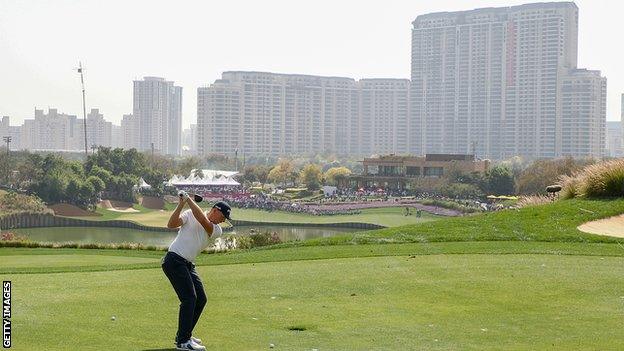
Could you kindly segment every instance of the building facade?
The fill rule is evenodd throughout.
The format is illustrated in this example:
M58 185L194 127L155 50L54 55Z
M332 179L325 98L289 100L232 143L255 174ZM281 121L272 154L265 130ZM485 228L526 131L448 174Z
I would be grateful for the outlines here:
M10 150L21 150L22 148L21 143L22 145L21 138L21 130L22 130L21 126L10 126L10 116L3 116L0 122L0 140L4 141L3 137L10 137L11 141L9 145Z
M594 71L574 69L563 77L561 87L561 126L560 149L557 150L559 155L577 157L591 156L598 157L606 156L606 137L605 133L606 123L606 78L602 77L599 71Z
M490 160L477 160L474 155L460 154L427 154L423 156L399 156L391 154L363 159L363 171L361 175L352 175L339 180L339 187L354 189L377 189L377 188L398 190L409 189L412 181L418 178L439 178L445 176L451 171L458 171L464 173L471 173L476 172L484 174L489 170Z
M578 7L572 2L554 2L529 4L511 7L478 9L469 11L433 13L420 16L412 23L411 110L409 136L411 153L417 154L434 153L474 153L480 157L499 159L518 155L533 158L564 156L564 130L575 127L575 118L563 114L581 112L566 110L564 100L571 99L582 100L593 99L593 105L600 106L605 95L588 92L582 96L583 87L577 87L578 94L563 94L564 83L569 90L579 75L586 75L584 70L577 72ZM592 129L586 136L588 144L605 137L597 129ZM595 147L584 149L582 156L601 156L602 152ZM596 84L606 84L596 71L591 71ZM598 113L589 113L583 119L598 118Z
M112 123L105 120L103 114L100 113L99 109L91 109L90 113L87 116L87 140L90 148L99 146L110 147L112 146ZM84 141L81 144L83 150Z
M364 79L357 81L351 78L235 71L223 73L222 77L209 86L198 89L197 149L200 154L217 153L234 153L236 149L248 155L275 155L331 152L340 154L369 155L374 152L407 153L407 132L406 127L409 108L409 79Z
M129 149L133 148L138 149L139 147L140 134L139 131L139 124L138 120L135 116L131 114L123 115L121 123L121 138L122 148Z
M182 87L174 86L174 82L157 77L144 77L144 80L134 80L133 99L133 116L137 119L138 127L138 141L137 148L142 151L151 150L164 154L179 155L181 146L181 131Z
M84 150L84 129L80 124L84 122L75 116L61 113L56 109L50 108L47 114L42 110L35 109L35 114L34 119L26 119L21 128L21 148L33 150L50 150L67 151Z

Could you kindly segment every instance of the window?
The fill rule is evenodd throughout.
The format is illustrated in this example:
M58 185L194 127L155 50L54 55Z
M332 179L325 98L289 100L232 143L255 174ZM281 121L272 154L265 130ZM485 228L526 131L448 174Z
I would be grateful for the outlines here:
M424 167L424 176L436 176L441 177L443 174L443 168L441 167Z

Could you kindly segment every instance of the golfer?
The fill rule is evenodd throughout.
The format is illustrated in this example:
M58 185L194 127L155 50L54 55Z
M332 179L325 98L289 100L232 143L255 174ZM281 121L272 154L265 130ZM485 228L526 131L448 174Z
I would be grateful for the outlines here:
M218 224L230 218L231 207L226 203L221 201L214 204L210 210L205 213L186 192L180 192L180 198L179 203L169 220L167 226L169 228L180 228L176 237L170 245L166 254L162 259L162 269L172 285L180 301L178 321L178 328L175 340L177 350L205 350L201 340L192 336L192 332L202 312L207 300L202 282L195 269L195 259L200 252L208 246L208 237L216 238L222 235L222 229ZM181 213L186 203L191 208Z

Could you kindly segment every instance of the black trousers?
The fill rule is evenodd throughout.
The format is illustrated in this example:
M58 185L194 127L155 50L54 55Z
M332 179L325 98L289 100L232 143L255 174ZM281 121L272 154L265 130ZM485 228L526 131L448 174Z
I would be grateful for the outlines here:
M179 343L188 341L207 301L202 282L195 269L195 265L179 255L173 252L167 252L162 259L162 268L165 274L171 283L180 301L177 335L175 341Z

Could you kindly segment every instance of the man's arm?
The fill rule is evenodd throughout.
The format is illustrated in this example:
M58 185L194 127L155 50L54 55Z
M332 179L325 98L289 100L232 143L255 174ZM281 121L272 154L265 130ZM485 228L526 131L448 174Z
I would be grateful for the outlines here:
M185 203L183 198L181 197L180 196L180 200L176 208L169 219L168 223L167 224L167 228L176 228L182 225L183 223L181 218L180 217L180 213L183 208Z
M190 196L186 198L187 203L188 203L193 215L196 219L202 226L208 234L209 237L213 234L213 225L208 219L205 215L201 208L195 202Z

